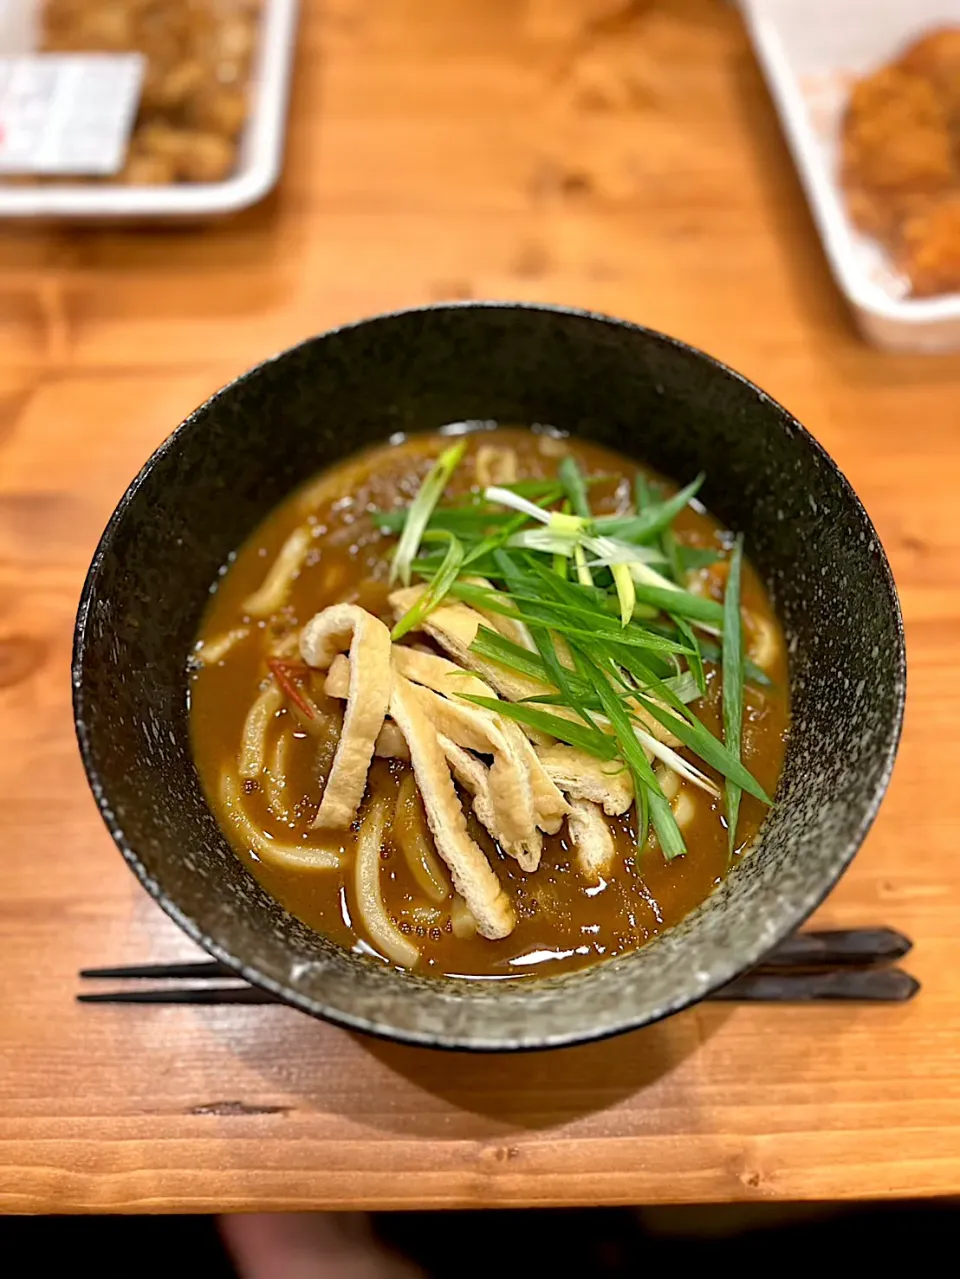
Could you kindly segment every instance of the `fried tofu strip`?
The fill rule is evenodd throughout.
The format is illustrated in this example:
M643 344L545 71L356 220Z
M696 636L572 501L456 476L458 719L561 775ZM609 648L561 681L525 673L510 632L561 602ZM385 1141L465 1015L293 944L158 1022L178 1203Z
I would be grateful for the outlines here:
M409 762L410 757L406 741L399 729L391 720L386 719L376 740L374 751L376 756L389 759L396 759Z
M511 752L525 772L532 795L535 812L535 825L548 834L557 832L567 811L567 805L560 791L542 765L524 732L516 722L492 712L486 713L492 715ZM414 682L449 697L459 693L496 699L496 694L484 681L445 658L399 646L394 649L395 667Z
M489 793L489 769L478 757L440 733L437 738L455 780L470 794L475 814L494 839L498 838L496 815Z
M439 644L459 665L478 674L502 696L513 702L554 692L550 685L514 671L502 664L475 654L471 649L480 627L488 621L477 611L459 602L442 603L421 622L421 629ZM388 601L397 618L403 616L418 599L426 587L419 585L392 592Z
M542 842L538 837L533 795L525 765L495 715L483 709L446 698L430 690L411 683L413 695L438 731L461 747L494 758L489 771L489 793L494 812L498 839L505 851L514 856L525 870L534 870L538 866Z
M585 799L571 799L571 813L568 817L568 829L575 850L580 871L586 879L593 883L609 874L615 857L615 846L612 834L601 809L597 804Z
M497 940L510 934L517 922L514 908L482 851L467 833L466 820L436 730L419 701L413 684L397 672L393 676L389 712L406 739L428 822L438 852L450 870L455 889L462 896L482 936Z
M390 697L392 671L390 634L383 622L354 604L337 604L324 610L313 617L301 631L300 646L303 661L320 670L328 670L338 654L349 651L350 658L348 695L341 734L314 826L322 828L345 828L353 821L363 796L376 742L384 723Z
M374 755L381 758L396 759L409 762L409 751L404 737L392 720L386 718L377 737L374 748ZM327 696L344 700L348 697L350 684L350 666L348 657L341 653L336 656L330 666L324 686L324 690Z
M538 754L541 763L555 784L572 800L588 800L600 805L609 816L624 814L634 801L634 789L630 771L619 762L599 759L573 746L558 743L552 746L539 749Z

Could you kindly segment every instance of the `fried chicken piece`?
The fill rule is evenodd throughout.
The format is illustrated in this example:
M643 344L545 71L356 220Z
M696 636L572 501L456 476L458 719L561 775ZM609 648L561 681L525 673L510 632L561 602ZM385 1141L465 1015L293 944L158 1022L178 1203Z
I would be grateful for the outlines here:
M931 81L899 66L886 66L857 82L852 91L843 126L842 149L842 179L848 191L850 214L861 228L886 240L894 236L901 221L922 209L932 199L950 190L960 179L954 156L946 112Z
M931 204L921 211L906 219L901 228L900 241L895 253L898 266L910 280L914 297L927 297L960 291L960 190L957 193Z
M899 65L903 70L927 79L933 86L940 99L954 131L960 129L960 28L940 28L928 33L909 47L899 60Z

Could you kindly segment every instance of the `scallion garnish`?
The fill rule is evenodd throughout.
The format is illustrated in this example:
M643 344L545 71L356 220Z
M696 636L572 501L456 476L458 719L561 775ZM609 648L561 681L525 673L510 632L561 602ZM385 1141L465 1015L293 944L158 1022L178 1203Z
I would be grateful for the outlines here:
M586 556L582 543L578 542L574 548L574 560L576 571L577 579L580 584L586 586L594 586L592 574L586 560Z
M612 737L576 721L563 718L537 708L525 702L506 702L496 699L459 693L458 697L499 714L579 748L590 754L602 759L615 759L617 752L617 743Z
M701 568L709 566L722 558L721 554L717 549L682 545L676 542L674 538L678 563L682 572L691 572Z
M636 840L638 848L642 849L647 842L649 831L649 799L648 788L642 784L638 786L634 777L634 786L637 815L637 833Z
M583 475L576 461L571 455L566 455L560 463L558 473L573 512L566 527L574 537L578 535L573 552L578 580L584 585L593 585L592 564L586 561L586 547L601 555L606 548L602 540L586 534L586 525L593 522ZM620 605L621 624L625 627L632 618L636 597L629 559L610 560L612 577ZM597 566L606 566L605 562L598 560Z
M671 732L708 764L726 777L735 781L738 785L763 803L768 805L772 802L763 789L733 753L707 730L697 718L686 720L663 708L658 702L638 693L638 699L644 710Z
M443 452L428 473L407 513L391 567L390 580L400 579L406 587L410 583L411 565L418 551L422 536L437 503L466 449L466 441L462 440Z
M548 626L562 636L597 638L596 632L607 638L616 638L619 643L652 651L686 656L689 651L685 645L635 623L623 628L609 612L542 599L533 594L535 586L496 591L457 580L451 587L449 593L466 604L520 621Z
M508 489L497 486L491 486L485 489L483 496L487 502L500 504L528 516L528 517L544 524L550 524L551 514L531 501Z
M717 627L722 627L723 619L723 607L716 602L681 589L666 590L660 587L637 583L636 588L637 599L650 604L666 612Z
M470 565L475 566L493 552L507 544L512 535L521 528L526 521L526 515L522 513L506 521L499 530L486 536L474 546L464 560L464 568ZM553 485L540 496L540 503L545 506L558 499L562 489L557 485ZM474 572L479 572L478 568L474 567Z
M575 516L585 519L591 519L591 512L587 496L585 480L579 466L571 454L567 454L560 463L558 470L558 476L563 486Z
M447 540L448 546L444 558L426 590L394 627L391 633L391 640L395 642L412 630L419 628L425 618L440 604L459 573L464 561L464 548L459 539L448 531L424 532L422 540Z
M625 539L629 541L640 542L652 540L661 530L669 525L697 493L704 482L705 476L702 472L695 480L670 498L658 503L652 503L644 510L635 516L611 517L599 518L595 521L598 533Z
M724 744L730 755L739 763L741 756L744 691L743 668L743 643L740 596L743 539L742 534L737 536L731 553L725 593L722 656L722 699ZM725 790L728 831L728 856L732 857L736 844L736 834L741 796L742 781L727 774Z
M503 578L510 590L512 599L527 599L528 605L524 618L551 682L565 698L566 704L577 710L578 714L590 723L589 717L573 691L563 664L557 651L551 624L555 621L549 610L533 598L519 594L528 582L527 574L515 562L506 551L499 551L495 555Z
M679 633L688 646L690 650L687 660L690 670L700 694L705 696L706 690L706 683L701 642L686 618L674 615L670 615Z
M621 619L622 626L626 627L632 618L636 601L636 595L634 581L629 565L620 563L611 566L614 583L620 601Z
M593 673L592 683L616 737L620 751L634 778L635 791L643 787L647 792L650 816L665 858L669 860L686 852L686 846L669 804L661 791L655 775L634 732L629 714L604 672L582 647L579 651L586 668Z
M744 680L770 682L743 654L740 590L743 538L735 540L723 605L687 589L688 573L720 558L720 551L685 545L671 525L698 491L704 476L665 499L640 476L635 483L636 513L614 516L596 515L587 496L592 483L569 454L561 462L556 480L525 480L488 488L452 506L438 503L466 447L463 440L440 455L407 511L373 512L380 530L400 534L391 574L407 583L416 574L427 588L393 629L394 640L418 628L444 598L460 601L489 617L511 619L532 643L530 648L482 624L472 644L472 652L534 682L533 696L514 701L457 695L630 771L635 787L638 844L643 846L650 824L667 860L686 852L682 835L650 760L655 759L712 796L721 794L713 780L685 755L690 752L724 779L730 850L734 850L741 792L771 802L741 761ZM713 735L697 715L695 703L708 689L704 662L723 665L723 739ZM664 744L658 724L673 734L686 753Z

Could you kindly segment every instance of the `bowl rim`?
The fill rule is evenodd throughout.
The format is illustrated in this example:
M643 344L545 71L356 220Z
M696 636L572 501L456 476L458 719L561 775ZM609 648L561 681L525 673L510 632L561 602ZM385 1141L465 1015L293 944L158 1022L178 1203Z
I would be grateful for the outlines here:
M490 299L440 302L401 308L349 321L308 337L261 360L213 392L184 419L149 456L121 496L100 537L85 576L75 620L71 664L72 699L75 731L86 777L101 817L123 858L147 893L190 939L253 986L269 991L282 1003L347 1030L417 1047L466 1052L534 1052L600 1041L654 1024L701 1001L756 964L769 949L804 923L832 891L862 845L875 820L888 788L902 735L907 685L906 643L901 606L887 554L870 516L843 471L819 441L779 402L738 371L703 350L658 330L601 312L558 304ZM204 932L160 887L128 840L113 811L94 758L94 749L85 720L83 677L88 622L100 571L117 531L139 491L157 465L211 405L257 375L264 368L299 349L374 324L429 313L454 313L477 310L543 313L586 320L636 333L704 363L754 393L826 466L840 484L842 492L874 539L881 582L891 609L895 635L894 718L884 750L883 765L858 826L837 854L824 886L806 895L780 922L771 937L758 938L727 964L716 966L707 982L669 1001L653 1015L627 1015L598 1031L576 1030L527 1040L507 1037L481 1040L452 1033L401 1029L339 1009L305 995L263 973Z

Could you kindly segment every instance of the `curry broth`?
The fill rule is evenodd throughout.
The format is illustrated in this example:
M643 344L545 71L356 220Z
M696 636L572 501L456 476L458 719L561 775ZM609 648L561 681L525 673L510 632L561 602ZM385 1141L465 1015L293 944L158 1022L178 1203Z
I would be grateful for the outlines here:
M245 624L251 631L221 659L190 674L191 722L195 760L206 792L224 831L234 832L218 797L222 769L235 769L244 720L264 678L263 631L280 641L332 602L353 602L392 622L386 603L389 556L397 539L375 529L369 511L407 505L448 437L436 433L371 450L313 480L278 507L225 567L212 595L200 635L201 644ZM424 919L424 901L405 859L388 838L381 854L381 889L388 912L421 950L420 972L490 979L556 974L632 950L681 920L720 883L727 871L727 838L721 803L684 781L680 786L696 807L685 833L690 853L667 863L653 840L637 850L634 807L623 817L607 819L615 836L618 864L609 881L591 885L579 875L564 825L556 836L545 836L541 868L529 875L499 849L465 803L470 833L488 856L517 909L518 924L509 937L498 941L454 936L448 900L437 919ZM318 741L287 706L276 713L272 742L285 735L283 768L287 784L281 795L269 794L269 768L264 782L243 782L244 803L255 825L278 840L345 851L344 870L283 870L266 864L230 833L233 848L266 890L305 924L349 949L378 953L358 925L350 863L355 835L310 830L329 758L318 760ZM629 506L637 465L595 444L527 430L475 431L443 500L462 499L472 486L477 448L493 442L516 451L520 479L553 478L562 453L571 452L587 476L614 476L590 487L595 514L621 513ZM769 688L746 684L742 760L769 794L775 791L784 756L788 719L786 651L781 631L757 572L744 560L741 599L745 613L759 617L776 640ZM315 542L281 612L264 623L245 618L243 604L259 586L286 538L307 519ZM704 511L688 507L672 525L681 543L726 549L731 539ZM370 771L369 790L395 797L409 764L376 759ZM708 695L693 707L712 732L720 733L720 671L708 666ZM756 834L766 809L744 793L738 828L738 858ZM342 720L342 703L325 696L320 672L312 677L310 695L325 717ZM721 599L725 561L700 571L706 589Z

